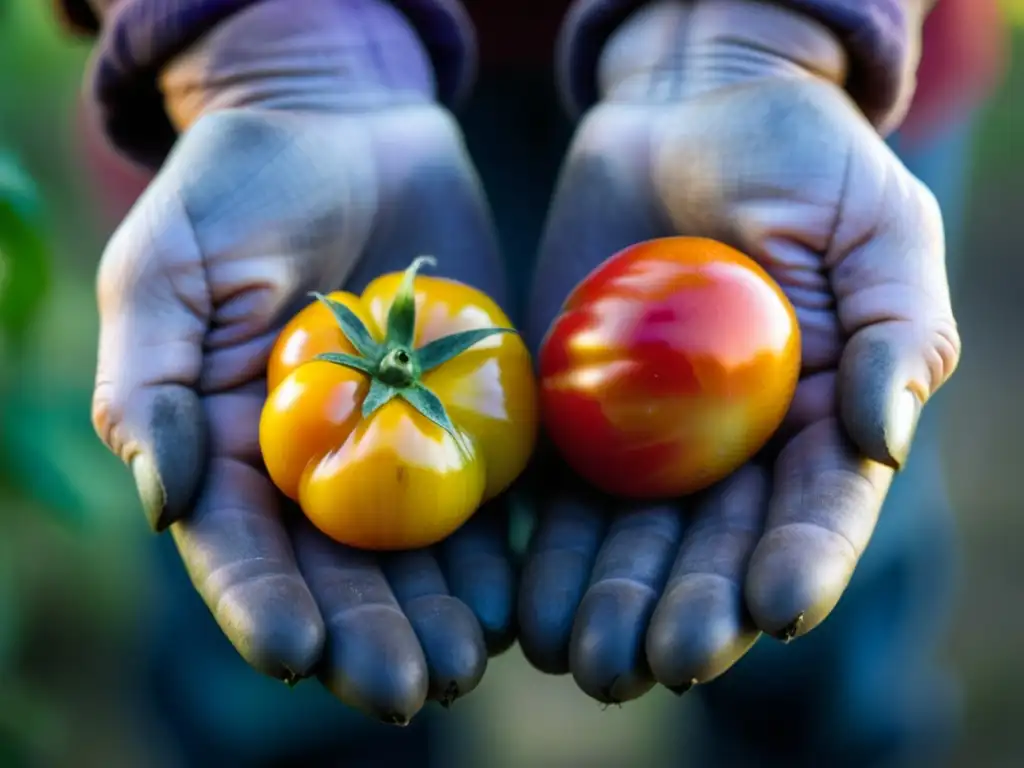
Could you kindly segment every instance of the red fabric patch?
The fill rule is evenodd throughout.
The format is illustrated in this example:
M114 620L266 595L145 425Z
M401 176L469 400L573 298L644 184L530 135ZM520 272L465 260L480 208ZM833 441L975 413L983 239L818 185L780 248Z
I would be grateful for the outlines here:
M921 141L983 101L998 82L1005 68L1008 54L1008 31L997 0L940 0L926 21L923 33L922 59L918 71L918 85L910 111L901 128L901 134L911 141Z

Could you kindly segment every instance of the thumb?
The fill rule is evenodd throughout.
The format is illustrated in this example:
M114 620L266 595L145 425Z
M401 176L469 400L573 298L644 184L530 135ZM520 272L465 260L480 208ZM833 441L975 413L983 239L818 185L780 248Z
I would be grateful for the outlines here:
M923 405L955 371L962 346L952 311L946 269L942 216L934 196L892 157L881 201L876 197L871 204L883 213L869 237L853 237L854 244L830 272L839 318L848 340L840 361L838 387L840 412L848 433L867 457L899 470L906 461ZM847 235L837 231L837 245Z
M206 456L206 421L195 386L202 367L202 346L209 315L209 298L202 260L189 220L177 195L164 194L158 180L144 195L111 240L102 259L97 284L100 325L98 364L92 414L94 425L103 442L131 468L150 525L159 532L186 513L199 486Z

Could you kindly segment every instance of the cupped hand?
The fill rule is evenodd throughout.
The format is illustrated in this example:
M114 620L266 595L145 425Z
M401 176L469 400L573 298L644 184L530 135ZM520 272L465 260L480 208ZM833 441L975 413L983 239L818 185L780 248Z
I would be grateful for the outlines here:
M717 238L752 256L774 276L796 308L802 335L802 373L794 401L779 434L759 456L718 485L691 498L642 505L600 497L569 478L547 499L525 563L518 606L521 644L530 661L545 672L571 673L584 692L605 703L635 699L658 683L678 692L723 674L765 633L786 641L815 629L836 606L869 540L894 473L905 462L920 409L957 365L960 343L949 303L941 215L931 194L906 170L842 90L845 55L826 30L765 3L698 3L688 37L663 34L683 4L655 5L627 24L604 52L604 100L583 119L563 169L542 243L528 329L529 342L536 348L567 295L588 272L617 250L638 241L677 234ZM786 54L791 41L800 40L800 60ZM747 5L742 23L728 12Z
M266 395L265 368L277 330L317 291L361 288L379 274L402 270L419 254L437 255L437 273L464 281L503 302L503 273L482 192L451 116L431 103L325 113L240 109L215 110L197 120L182 137L161 171L111 239L98 277L101 332L93 421L104 440L132 469L151 523L157 531L169 527L191 578L235 648L259 671L289 681L316 674L341 700L389 722L406 723L429 698L448 703L477 686L489 655L509 646L514 584L502 512L487 508L438 548L379 557L330 542L285 504L265 473L258 443L260 412Z

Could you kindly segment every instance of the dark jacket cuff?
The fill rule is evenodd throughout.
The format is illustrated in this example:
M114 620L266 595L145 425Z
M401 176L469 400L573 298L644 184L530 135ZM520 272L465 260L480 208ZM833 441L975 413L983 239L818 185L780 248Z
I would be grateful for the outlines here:
M810 16L830 28L846 48L851 61L846 89L871 122L881 130L888 130L903 117L912 95L917 51L916 39L920 32L920 19L909 17L906 0L774 0L779 4ZM580 114L598 100L596 73L601 51L610 36L632 13L646 4L645 0L577 0L571 8L562 29L557 56L559 86L567 106L573 114Z
M99 39L88 86L90 101L109 140L125 157L153 169L162 163L176 139L176 133L166 113L157 81L163 67L222 21L261 0L121 0L99 25ZM470 22L458 0L394 0L393 4L418 29L434 65L440 99L449 104L463 95L475 72L475 43ZM97 25L84 0L61 0L65 18L81 31L95 29Z

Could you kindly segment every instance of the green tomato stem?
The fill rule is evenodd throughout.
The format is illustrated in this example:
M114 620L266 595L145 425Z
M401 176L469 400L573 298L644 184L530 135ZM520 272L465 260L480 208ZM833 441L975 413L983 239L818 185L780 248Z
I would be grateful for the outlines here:
M399 347L392 350L385 355L377 369L376 376L382 382L392 387L401 389L412 385L418 378L415 361L409 350Z
M415 279L420 269L425 265L436 267L436 260L429 256L419 256L405 271L390 308L387 320L387 343L391 346L411 349L414 338L416 314L415 293Z
M316 360L329 362L362 372L371 378L371 385L363 404L362 415L367 418L394 398L399 397L428 419L446 431L455 441L460 451L467 451L460 433L452 422L439 398L420 382L422 374L440 366L466 351L479 342L496 334L514 333L514 329L494 327L457 332L433 341L418 350L413 348L416 323L415 278L424 265L436 266L436 261L427 255L415 259L405 271L388 313L386 337L383 343L375 342L367 328L351 309L320 294L312 294L330 309L340 329L357 354L325 353L316 356Z

